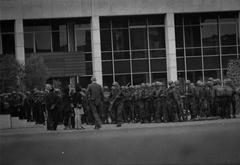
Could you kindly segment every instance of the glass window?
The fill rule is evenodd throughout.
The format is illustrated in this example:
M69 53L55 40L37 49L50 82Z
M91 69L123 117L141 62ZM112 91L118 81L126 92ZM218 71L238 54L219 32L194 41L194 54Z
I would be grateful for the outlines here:
M197 47L201 45L200 32L200 26L191 26L189 27L185 27L185 39L186 47Z
M236 45L236 24L220 24L220 28L221 40L221 44L224 45Z
M205 70L204 72L205 80L206 80L211 77L215 79L219 78L220 80L221 78L220 70Z
M187 72L187 79L194 83L195 83L199 80L203 81L203 78L202 71L189 71L191 72Z
M112 52L103 52L102 55L102 60L112 60Z
M130 73L131 72L130 69L130 61L128 60L124 61L115 61L114 64L115 69L115 73Z
M2 39L2 35L0 33L0 55L3 54Z
M161 57L165 58L166 56L166 50L165 49L163 50L151 50L150 52L151 58L157 58Z
M230 60L235 59L238 57L236 55L232 55L230 56L222 56L222 68L227 68L228 66L228 62L229 64Z
M66 31L67 27L66 22L66 20L61 20L63 19L59 20L52 20L51 23L52 27L52 31Z
M146 51L132 51L132 59L143 58L148 58L148 52Z
M178 48L182 48L184 46L183 43L183 27L175 27L175 31L176 41L176 47Z
M236 13L230 12L223 12L225 13L221 13L220 16L220 22L235 22L236 20L236 16L237 18Z
M201 56L201 48L195 48L193 49L186 49L186 56Z
M119 84L121 86L125 86L131 84L131 75L117 75L116 74L115 79Z
M183 84L185 82L186 78L185 76L185 72L177 72L177 79Z
M112 74L113 72L113 70L112 61L108 61L106 62L102 62L102 70L103 74Z
M56 32L52 32L52 36L53 50L55 52L64 52L68 51L67 33L66 31L54 31Z
M76 28L79 29L90 29L91 28L90 24L91 26L90 22L90 18L76 18L71 20L75 21L74 22Z
M109 18L100 18L100 27L101 29L106 28L110 28L111 26L111 19Z
M175 19L174 17L175 22L175 25L183 25L183 16L180 14L175 14Z
M114 50L129 50L129 41L128 30L126 29L114 29L113 32L113 44Z
M200 23L200 15L196 14L187 14L185 15L184 16L184 25L199 25Z
M82 88L87 88L88 86L89 83L90 85L91 81L91 76L80 76L79 78L79 82Z
M138 85L142 83L149 83L149 74L133 74L133 83L134 85Z
M205 14L201 14L201 23L217 23L217 17L218 17L217 13L205 13L207 14L203 13Z
M0 21L0 32L3 33L8 33L11 32L9 33L14 32L14 21L12 20L8 21L10 20L6 21Z
M212 57L204 57L204 69L215 69L220 68L220 57L218 56L214 56Z
M237 47L235 46L233 47L221 47L222 51L222 54L237 54Z
M202 69L202 61L201 57L188 57L187 59L186 57L187 69L188 70L198 70Z
M154 28L149 28L149 35L150 49L165 48L165 34L164 27L156 27Z
M218 46L219 42L217 41L219 41L218 30L218 26L216 25L204 25L204 27L203 25L201 29L202 31L202 38L203 46Z
M177 68L178 72L180 70L185 70L185 65L184 58L177 58Z
M176 56L179 57L183 57L184 55L184 49L176 49Z
M90 30L76 30L76 39L77 51L90 52L91 52L91 34Z
M136 29L131 29L131 47L133 50L140 49L147 49L147 41L146 28L134 28Z
M132 68L133 72L149 72L149 67L148 60L133 60L132 63Z
M25 53L33 53L34 51L34 44L33 33L24 33L24 41Z
M152 78L152 82L157 82L155 81L163 82L166 86L167 82L167 73L153 73L151 74Z
M112 17L112 27L115 28L127 28L128 26L128 21L127 17Z
M152 59L151 62L151 71L153 72L162 71L166 71L166 59Z
M51 52L51 32L36 32L35 34L35 38L36 52Z
M86 62L86 75L92 75L93 74L92 67L92 62Z
M92 53L84 53L85 55L85 61L92 61Z
M126 52L114 52L114 59L130 59L130 55L128 51Z
M110 51L112 50L111 37L111 31L109 30L101 30L101 50L104 51Z
M147 18L146 16L134 16L130 17L130 26L146 26L147 21L146 17Z
M51 31L51 26L49 25L37 25L39 26L34 26L34 31L38 32L43 31Z
M147 17L148 21L148 25L164 25L164 23L165 15L151 15Z
M219 47L211 47L209 48L203 48L203 54L204 56L211 55L219 55Z
M2 34L1 38L2 46L2 54L14 54L15 52L15 38L14 34Z
M103 86L109 86L107 87L111 88L113 81L113 75L103 75Z

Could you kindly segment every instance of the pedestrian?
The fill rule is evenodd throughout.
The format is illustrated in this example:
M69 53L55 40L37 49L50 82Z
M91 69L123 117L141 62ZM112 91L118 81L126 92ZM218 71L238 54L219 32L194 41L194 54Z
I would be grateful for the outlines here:
M92 77L91 79L92 83L88 85L87 91L87 95L89 99L90 108L92 112L95 122L95 129L100 129L101 127L102 122L100 118L98 113L102 113L103 105L103 90L101 86L95 81L97 81L95 77Z

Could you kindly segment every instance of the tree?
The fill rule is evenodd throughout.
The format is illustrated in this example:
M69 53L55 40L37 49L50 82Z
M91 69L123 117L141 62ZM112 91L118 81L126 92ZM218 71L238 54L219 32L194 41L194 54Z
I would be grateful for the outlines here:
M230 60L229 64L228 62L227 77L228 77L232 79L233 83L236 87L240 87L240 59L232 59L234 60Z
M9 55L5 55L5 56L1 58L0 63L0 92L10 92L14 90L17 90L18 86L18 76L20 65L14 57L15 56Z
M26 87L27 90L31 90L35 88L42 89L44 88L46 81L48 77L48 71L47 67L44 63L44 61L42 57L38 55L32 55L26 60L25 69L25 74L24 83Z

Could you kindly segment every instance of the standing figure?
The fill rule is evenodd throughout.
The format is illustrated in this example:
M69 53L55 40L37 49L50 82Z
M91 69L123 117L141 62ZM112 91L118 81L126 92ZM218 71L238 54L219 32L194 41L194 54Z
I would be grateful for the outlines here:
M95 120L95 129L100 129L101 127L102 122L100 118L98 113L102 113L103 105L103 90L101 86L96 82L96 78L94 77L91 78L92 83L88 85L87 91L87 95L89 98L90 109L91 109L93 116Z

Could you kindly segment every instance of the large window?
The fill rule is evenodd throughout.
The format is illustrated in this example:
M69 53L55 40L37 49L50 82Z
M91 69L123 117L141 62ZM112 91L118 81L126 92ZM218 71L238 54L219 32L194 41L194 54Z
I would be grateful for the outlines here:
M175 17L176 48L177 58L177 63L178 77L184 79L188 79L194 82L198 80L205 80L209 77L211 77L223 79L225 75L228 61L235 58L239 57L239 42L237 39L239 34L238 29L238 22L237 13L233 12L228 12L224 13L213 13L191 14L176 14Z
M100 18L100 27L102 59L103 77L103 84L106 85L112 84L107 81L118 81L120 85L135 84L133 85L139 84L143 82L166 81L167 77L166 70L166 60L165 37L164 15L150 15L146 16L104 17Z
M14 21L0 21L0 55L13 54L15 53L15 43L14 26Z

